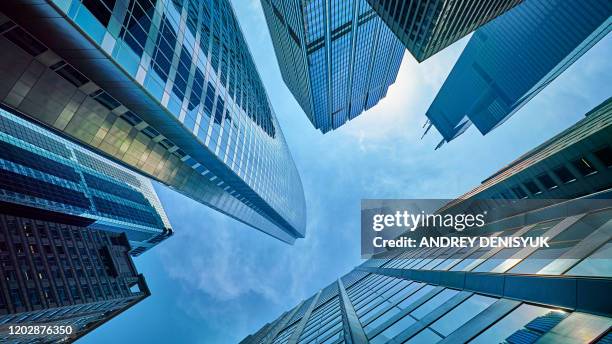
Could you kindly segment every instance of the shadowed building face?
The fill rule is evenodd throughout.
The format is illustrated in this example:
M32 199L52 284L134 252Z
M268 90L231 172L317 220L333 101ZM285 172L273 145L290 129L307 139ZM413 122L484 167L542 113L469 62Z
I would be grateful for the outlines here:
M611 30L612 2L604 0L595 0L578 3L559 0L532 1L528 0L476 31L468 43L427 112L427 117L447 142L460 135L472 124L484 135L503 123L570 66Z
M485 1L471 0L465 1L431 0L422 1L412 0L366 0L402 42L408 50L417 60L421 62L504 13L523 1L521 0L501 0Z
M395 82L405 49L402 45L365 0L353 0L343 1L335 0L291 1L261 0L262 5L275 50L277 59L284 81L314 126L324 133L336 129L375 105L386 95L388 87Z

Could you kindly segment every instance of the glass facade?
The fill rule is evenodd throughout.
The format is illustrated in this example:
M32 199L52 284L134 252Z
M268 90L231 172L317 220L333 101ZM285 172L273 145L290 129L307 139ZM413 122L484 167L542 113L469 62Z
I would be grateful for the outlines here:
M516 199L530 199L541 200L535 203L541 205L564 199L573 199L612 188L612 173L610 161L612 157L612 98L608 98L586 114L584 118L572 126L517 159L485 180L478 186L447 206L459 206L463 199L476 199L492 200L497 204L504 204ZM588 164L589 168L585 171L576 166L577 162Z
M53 343L74 341L150 295L145 279L136 270L129 253L130 245L125 234L85 228L77 224L78 220L71 218L57 218L53 221L48 220L49 214L27 212L26 217L15 215L14 209L1 208L0 216L0 342L13 344L24 343ZM38 332L17 334L14 326L43 326L51 327L50 332L44 331L39 327ZM54 326L63 327L65 333L59 333L59 329L53 332Z
M424 1L386 0L366 0L418 61L421 62L438 52L522 2L522 0L468 1L428 0Z
M229 1L161 0L49 0L41 5L7 9L0 21L0 45L6 52L0 62L15 68L4 72L0 96L3 103L50 126L145 175L153 178L194 199L277 238L290 243L304 235L306 217L303 191L301 181ZM46 21L51 14L64 20Z
M602 38L612 30L612 4L605 0L588 1L580 3L558 0L526 1L475 32L425 115L443 136L442 144L451 140L461 134L473 123L483 136L504 122Z
M607 100L587 114L586 118L519 158L472 190L438 211L451 213L476 199L490 199L491 212L515 202L520 196L496 197L497 193L510 191L517 181L525 182L531 177L542 193L555 192L544 197L558 198L556 202L541 202L517 216L513 214L488 224L478 230L478 236L529 237L549 237L549 246L512 248L506 247L428 247L392 250L369 259L349 273L241 342L245 344L260 343L496 343L607 343L612 325L612 305L607 297L612 280L612 209L608 201L612 192L612 177L607 155L612 144L612 100ZM574 176L571 186L561 184L551 171L562 165ZM571 162L585 159L594 170L584 176ZM547 187L535 179L543 173L551 173L551 179L558 184L556 188Z
M288 87L315 127L324 133L336 129L378 103L386 95L388 87L395 81L405 49L365 0L323 0L299 1L261 0L283 78Z
M0 108L0 200L5 208L14 205L33 208L81 218L92 229L125 232L133 248L132 255L138 255L172 235L172 229L149 179L145 178L68 140L5 110Z

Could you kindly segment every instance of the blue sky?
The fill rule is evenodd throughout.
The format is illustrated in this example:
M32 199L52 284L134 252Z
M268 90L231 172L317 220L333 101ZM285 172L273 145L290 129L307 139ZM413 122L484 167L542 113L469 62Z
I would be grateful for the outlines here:
M485 178L521 154L579 120L584 113L610 96L612 37L607 36L507 122L484 138L473 127L464 135L437 151L432 150L441 138L433 131L420 141L424 114L467 41L463 39L420 65L407 53L396 82L378 105L336 131L323 135L314 129L282 81L259 0L233 0L237 15L302 178L306 195L308 223L306 237L289 246L159 185L157 189L175 231L175 236L135 260L138 269L145 275L153 295L84 338L81 343L137 342L158 343L236 343L360 263L359 210L361 198L453 198L476 186Z

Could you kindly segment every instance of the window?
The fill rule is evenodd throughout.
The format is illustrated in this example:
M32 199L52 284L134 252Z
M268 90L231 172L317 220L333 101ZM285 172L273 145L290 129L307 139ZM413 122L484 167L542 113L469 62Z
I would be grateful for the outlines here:
M400 312L400 309L396 307L393 307L381 315L373 321L366 325L364 327L365 332L367 333L375 329L379 326L383 324L392 317L396 314ZM366 324L368 320L364 319L363 324Z
M83 5L105 26L107 26L110 20L115 3L116 0L83 0Z
M612 167L612 149L607 146L594 152L594 154L597 158L604 166L609 167L607 168Z
M53 70L62 77L77 87L81 86L90 81L74 68L68 64L62 61L50 67Z
M107 108L107 109L112 110L120 106L121 104L111 96L107 93L102 90L97 91L90 95L95 99L102 105Z
M370 340L370 344L379 344L386 343L398 334L416 322L414 318L409 315L407 315L386 329L378 335Z
M33 56L36 56L46 51L48 49L34 38L22 29L19 27L17 27L5 33L5 37L18 46Z
M612 241L608 241L606 244L588 257L583 260L569 271L567 275L589 276L606 277L612 277L612 266L609 259L612 254Z
M554 174L564 183L569 183L575 181L576 179L572 173L564 166L560 166L554 170L553 171Z
M527 195L520 186L515 186L517 187L513 187L512 190L519 199L522 199L527 198Z
M547 173L540 174L542 175L537 176L537 178L543 186L549 190L551 190L557 187L556 183L553 180Z
M123 24L121 33L124 37L125 42L140 56L142 55L147 39L147 35L151 25L151 18L153 17L154 5L147 0L131 0L131 11L126 16Z
M432 331L426 328L413 337L409 340L404 343L409 344L429 344L438 342L442 340L443 339Z
M434 310L459 293L459 291L454 289L445 289L416 309L410 314L417 319L421 319Z
M135 126L142 122L142 120L132 112L131 111L127 111L121 115L121 117L133 126Z
M477 294L475 294L447 313L441 318L435 322L430 326L432 329L445 336L449 335L464 324L494 303L497 299Z
M547 315L552 309L527 304L523 304L489 328L469 343L475 344L496 343L504 342L504 340L512 335L517 331L522 329L526 325L537 317ZM565 312L556 311L562 314Z
M589 160L585 157L582 157L572 162L572 165L579 171L582 176L587 176L596 173L597 171Z
M160 135L160 133L156 130L151 127L152 126L146 126L142 131L143 134L152 139Z
M527 189L532 195L537 195L542 193L542 192L539 187L534 183L536 182L529 180L531 181L528 181L524 182L524 185Z
M508 190L504 190L500 192L501 197L507 200L511 200L514 199Z

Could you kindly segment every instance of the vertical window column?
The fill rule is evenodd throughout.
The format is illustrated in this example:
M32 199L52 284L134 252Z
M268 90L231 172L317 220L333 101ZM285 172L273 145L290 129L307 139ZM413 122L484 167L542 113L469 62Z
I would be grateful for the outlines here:
M337 279L338 287L341 300L341 307L344 326L345 340L348 343L368 343L367 338L348 296L343 283L341 279Z

